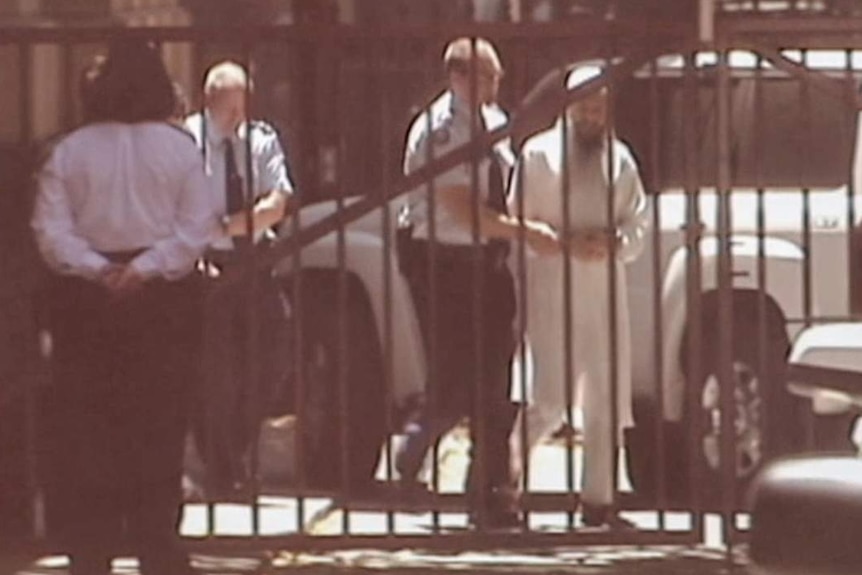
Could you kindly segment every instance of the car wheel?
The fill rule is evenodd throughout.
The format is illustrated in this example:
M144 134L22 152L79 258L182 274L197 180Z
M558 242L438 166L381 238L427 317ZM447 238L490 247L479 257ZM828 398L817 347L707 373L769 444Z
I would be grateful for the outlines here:
M297 313L301 326L300 381L298 418L302 469L300 473L308 487L329 490L359 491L372 483L380 450L386 435L386 421L382 356L373 312L363 287L356 277L347 276L346 329L343 351L341 346L337 275L326 272L303 274L301 309ZM338 380L343 372L347 381ZM341 361L347 362L342 371Z
M722 507L721 474L721 413L717 338L706 336L703 343L702 375L690 390L695 396L687 398L682 422L663 419L654 398L650 396L636 397L633 405L635 425L625 433L626 461L630 480L635 493L645 505L655 505L661 492L670 507L690 507L695 500L704 509L716 510ZM786 390L784 377L789 343L779 317L771 317L767 329L767 354L761 359L758 355L758 328L748 318L755 317L758 311L736 304L731 364L734 410L734 453L735 499L737 506L743 507L748 483L764 464L776 456L792 451L799 445L801 432L796 415L801 406ZM658 488L657 421L662 422L664 439L663 492ZM692 383L687 364L683 360L683 369L687 382ZM718 321L708 315L704 326L716 326Z
M768 331L768 344L762 358L757 345L757 327L749 322L736 322L734 328L729 384L731 388L733 411L732 415L733 467L735 499L737 507L744 504L748 484L764 464L790 448L789 440L796 431L787 425L796 420L787 411L794 409L794 402L785 387L786 358L789 344L782 325L771 322ZM701 479L698 497L705 508L718 510L722 505L722 411L717 337L705 337L704 341L703 368L702 376L694 389L697 396L687 403L684 421L687 429L696 434L695 465L701 466L692 473Z

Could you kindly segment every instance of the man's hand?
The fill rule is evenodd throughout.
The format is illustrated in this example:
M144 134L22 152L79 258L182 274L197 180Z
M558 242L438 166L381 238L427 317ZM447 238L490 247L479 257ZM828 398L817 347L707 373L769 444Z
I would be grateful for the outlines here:
M536 254L546 256L559 254L562 250L562 247L559 236L552 226L544 223L534 222L527 227L526 240L527 244Z
M591 230L589 231L583 231L573 232L570 236L568 241L570 252L576 259L586 262L592 262L605 260L608 256L608 237L604 232Z
M97 282L110 291L111 291L118 280L123 270L124 266L120 264L110 263L100 270Z
M120 266L112 263L100 276L100 282L109 292L113 297L125 297L137 291L143 284L145 280L133 266L129 265Z

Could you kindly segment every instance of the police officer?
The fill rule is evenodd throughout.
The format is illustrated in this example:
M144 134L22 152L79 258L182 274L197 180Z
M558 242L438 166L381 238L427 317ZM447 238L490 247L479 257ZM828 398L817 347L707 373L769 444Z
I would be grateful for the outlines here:
M286 374L285 358L288 351L288 309L286 300L269 270L259 273L253 305L258 306L259 330L259 351L248 354L249 318L248 284L242 282L219 286L219 277L229 268L240 264L243 248L268 241L272 228L294 209L293 186L289 178L284 154L275 130L264 122L246 120L246 103L249 81L244 67L226 60L211 67L204 78L204 111L187 117L185 124L193 135L203 156L212 201L221 215L221 234L211 245L206 255L205 268L211 284L205 310L203 379L205 392L202 398L205 416L196 426L197 444L207 465L209 489L217 495L234 492L248 479L246 456L249 444L257 438L262 402L252 403L251 398L265 399ZM253 186L251 206L254 238L249 238L244 198L248 185ZM251 370L250 362L257 362L259 379L251 382L244 379Z
M217 218L209 200L201 160L189 136L167 122L175 106L172 85L155 45L129 40L113 42L108 57L92 68L81 89L87 124L59 141L41 170L32 225L42 257L54 274L49 291L53 375L44 424L49 438L46 489L50 527L57 544L71 554L71 575L109 575L112 556L129 543L137 553L143 575L190 575L193 571L176 535L181 511L180 481L189 396L200 330L194 303L200 299L194 265L217 230Z
M522 224L527 243L536 251L555 253L560 249L556 233L543 223L528 221L519 222L506 214L505 183L515 158L506 139L476 161L475 173L471 162L456 166L408 194L405 217L413 231L404 253L404 270L414 294L429 351L428 400L423 414L409 427L404 449L397 455L396 466L404 481L414 480L428 447L465 415L470 417L473 449L466 487L472 522L478 527L510 527L520 525L515 507L509 441L517 410L509 398L510 363L516 344L513 326L516 308L513 280L507 264L508 241L517 238ZM444 64L449 86L413 123L408 134L404 171L406 175L469 141L475 132L496 129L506 124L507 116L495 102L503 70L495 48L485 39L458 38L445 47ZM473 193L478 193L478 229L473 229ZM479 338L472 327L476 311L482 323ZM475 259L474 239L481 244L479 260ZM433 230L430 224L432 209L435 217Z

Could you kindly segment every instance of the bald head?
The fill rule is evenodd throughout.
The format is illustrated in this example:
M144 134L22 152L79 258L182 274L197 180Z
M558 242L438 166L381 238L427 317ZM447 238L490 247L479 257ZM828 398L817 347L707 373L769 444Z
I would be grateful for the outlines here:
M217 64L210 68L205 78L204 89L205 104L212 120L225 135L233 133L245 119L246 111L246 93L250 86L249 80L245 68L234 62L226 61Z
M475 94L475 103L477 107L483 104L489 104L496 101L503 70L497 51L490 42L483 38L475 38L461 37L449 43L444 52L444 66L448 75L450 87L457 97L466 102L471 102L471 95Z

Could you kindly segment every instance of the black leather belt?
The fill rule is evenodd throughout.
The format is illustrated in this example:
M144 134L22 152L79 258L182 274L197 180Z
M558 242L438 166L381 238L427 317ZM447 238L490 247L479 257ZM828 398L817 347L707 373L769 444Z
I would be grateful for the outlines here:
M140 248L136 249L118 251L98 252L110 262L116 264L127 264L146 251L150 248Z

